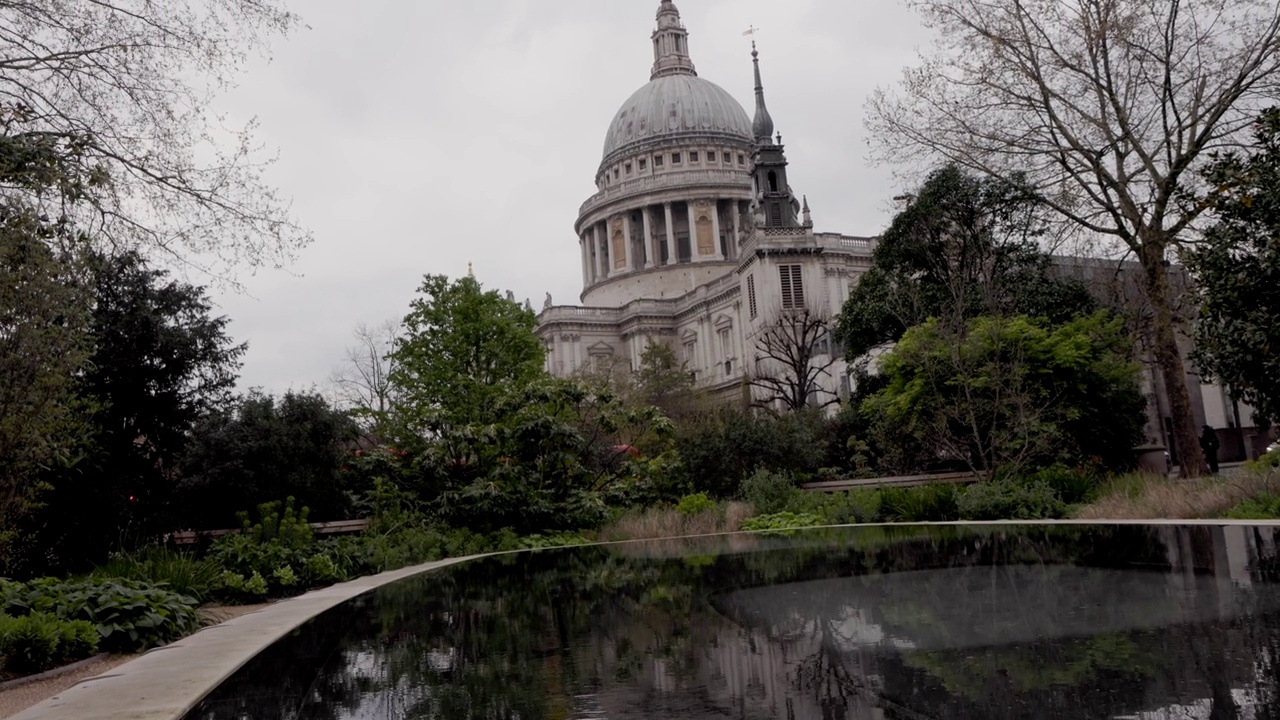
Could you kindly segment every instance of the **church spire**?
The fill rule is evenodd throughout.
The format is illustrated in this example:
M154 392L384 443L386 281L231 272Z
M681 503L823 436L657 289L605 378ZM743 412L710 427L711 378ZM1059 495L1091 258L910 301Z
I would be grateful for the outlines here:
M678 74L697 75L688 51L687 31L682 24L679 11L671 0L662 0L656 15L657 27L652 35L655 61L651 73L651 80L659 77Z
M773 121L766 107L764 97L757 50L754 39L752 41L752 53L755 83L755 115L753 121L753 133L758 143L771 144L774 127Z

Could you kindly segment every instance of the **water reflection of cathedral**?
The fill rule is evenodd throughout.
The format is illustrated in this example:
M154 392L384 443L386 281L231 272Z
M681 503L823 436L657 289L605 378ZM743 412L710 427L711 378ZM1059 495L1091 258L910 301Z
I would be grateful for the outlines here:
M1269 717L1257 709L1275 703L1276 669L1266 664L1278 648L1258 631L1257 616L1280 614L1280 592L1258 579L1272 571L1277 546L1273 528L1170 526L1153 530L1166 555L1160 566L1099 567L1033 563L1005 566L974 565L770 585L718 593L689 620L690 636L670 645L662 634L674 626L659 614L628 626L626 647L649 649L628 661L615 655L616 635L594 647L598 662L633 662L632 679L591 698L600 718L719 717L801 720L871 720L931 718L1128 717L1144 720Z

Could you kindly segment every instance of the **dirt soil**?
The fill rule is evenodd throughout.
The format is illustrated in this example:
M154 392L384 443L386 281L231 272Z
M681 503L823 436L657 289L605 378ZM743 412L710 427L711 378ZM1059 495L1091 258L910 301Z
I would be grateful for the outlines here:
M82 682L107 673L118 666L133 659L137 655L112 655L85 665L69 673L46 679L35 681L0 691L0 719L7 718L56 695ZM199 612L206 625L216 625L236 617L265 608L268 604L235 606L207 606L200 608Z

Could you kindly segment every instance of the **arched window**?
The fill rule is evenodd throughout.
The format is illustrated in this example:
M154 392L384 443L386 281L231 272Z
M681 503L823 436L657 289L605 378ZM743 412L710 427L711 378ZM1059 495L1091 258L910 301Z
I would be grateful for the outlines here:
M769 171L768 176L767 175L770 192L778 192L777 174L773 171Z

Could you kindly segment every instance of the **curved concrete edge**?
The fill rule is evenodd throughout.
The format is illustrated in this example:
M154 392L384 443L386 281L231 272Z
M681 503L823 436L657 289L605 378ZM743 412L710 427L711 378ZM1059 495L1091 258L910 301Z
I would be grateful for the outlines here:
M360 578L310 592L202 630L181 640L152 650L104 674L83 681L69 689L14 716L9 720L180 720L198 702L261 651L313 617L367 591L421 573L483 557L475 555L428 563Z
M110 657L110 653L99 653L93 656L39 673L25 676L4 682L0 682L0 693L29 684L55 678L75 671L90 664Z

